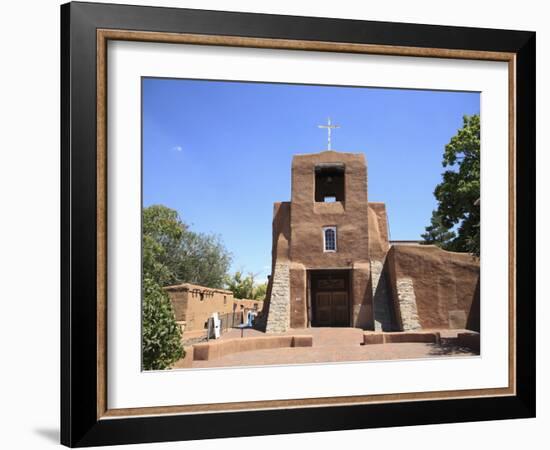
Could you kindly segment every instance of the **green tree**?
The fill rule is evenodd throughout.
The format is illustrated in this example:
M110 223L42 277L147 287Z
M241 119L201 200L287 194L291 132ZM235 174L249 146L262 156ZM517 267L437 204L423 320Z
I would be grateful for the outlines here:
M231 277L227 277L226 282L227 288L232 291L235 298L244 299L248 299L252 298L254 286L254 278L253 274L249 274L245 276L240 271L236 271Z
M181 341L181 332L176 320L168 297L162 286L184 282L196 283L211 287L222 287L231 259L229 254L217 236L194 233L180 218L176 211L161 205L153 205L143 210L142 238L143 253L142 270L143 281L142 328L142 364L144 370L160 370L168 368L176 361L185 356Z
M159 285L164 286L177 282L178 278L178 268L181 258L180 249L182 240L188 229L187 225L181 221L176 211L170 209L161 205L153 205L143 210L142 232L143 248L143 273L149 275L151 279L156 281Z
M480 232L479 234L480 212L478 200L480 196L480 119L479 115L465 116L463 118L463 126L445 147L442 164L447 169L443 174L443 181L435 187L434 194L438 202L437 210L432 214L432 224L426 228L425 241L433 239L433 243L447 250L462 252L468 252L479 255ZM454 237L450 236L447 232L454 233Z
M267 283L262 283L257 285L256 285L253 296L253 299L262 301L265 300L266 295L267 291Z
M231 261L231 255L225 247L219 236L210 234L196 233L186 231L183 236L180 247L180 258L176 268L176 274L177 282L190 282L214 288L223 288Z
M168 368L176 361L186 355L181 343L181 332L179 327L175 320L174 314L169 299L167 295L157 282L153 281L151 278L145 277L143 283L142 326L142 365L144 370L162 370Z
M198 284L214 288L222 288L231 262L231 256L223 244L219 236L194 232L182 221L177 212L162 205L153 205L143 210L143 271L151 274L151 278L156 281L162 286L186 282Z
M423 244L430 245L436 245L443 248L447 247L451 241L455 238L456 234L443 225L441 216L435 210L432 212L431 225L426 227L426 232L420 236L424 239Z
M264 300L266 295L267 285L266 283L258 284L255 281L255 275L249 272L245 277L241 271L237 271L230 277L226 277L226 287L233 292L234 297L240 299L245 299Z

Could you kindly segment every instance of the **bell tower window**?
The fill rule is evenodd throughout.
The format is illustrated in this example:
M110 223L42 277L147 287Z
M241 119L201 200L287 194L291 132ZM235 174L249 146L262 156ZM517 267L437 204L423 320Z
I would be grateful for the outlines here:
M315 202L345 202L345 168L343 163L323 163L315 166Z

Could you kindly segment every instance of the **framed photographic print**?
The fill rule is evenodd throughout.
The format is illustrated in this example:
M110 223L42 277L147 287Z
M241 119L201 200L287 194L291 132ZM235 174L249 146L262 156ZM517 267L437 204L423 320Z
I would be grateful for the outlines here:
M69 447L533 417L535 413L535 32L84 3L61 6L62 101L62 194L61 441Z

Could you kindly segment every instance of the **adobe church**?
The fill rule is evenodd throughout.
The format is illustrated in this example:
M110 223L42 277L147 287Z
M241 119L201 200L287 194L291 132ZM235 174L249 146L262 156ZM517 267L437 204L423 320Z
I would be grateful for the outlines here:
M294 155L292 162L292 178L291 201L274 203L272 258L272 268L264 309L263 324L268 334L309 327L354 327L366 330L391 331L408 331L424 329L468 329L479 331L479 261L469 254L448 252L431 245L391 243L388 238L388 225L385 204L369 202L367 168L364 154L332 151L330 147L330 129L334 127L329 123L329 150L318 153Z

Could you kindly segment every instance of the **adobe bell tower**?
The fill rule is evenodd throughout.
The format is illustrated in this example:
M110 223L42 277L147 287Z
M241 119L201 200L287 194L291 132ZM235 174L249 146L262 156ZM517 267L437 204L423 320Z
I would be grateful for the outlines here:
M373 329L372 291L369 287L370 271L369 255L367 173L365 158L362 153L348 153L329 150L318 153L294 155L292 162L292 179L291 202L275 203L273 229L273 267L270 293L270 303L266 331L271 332L283 331L289 328L302 328L310 326L340 326Z

